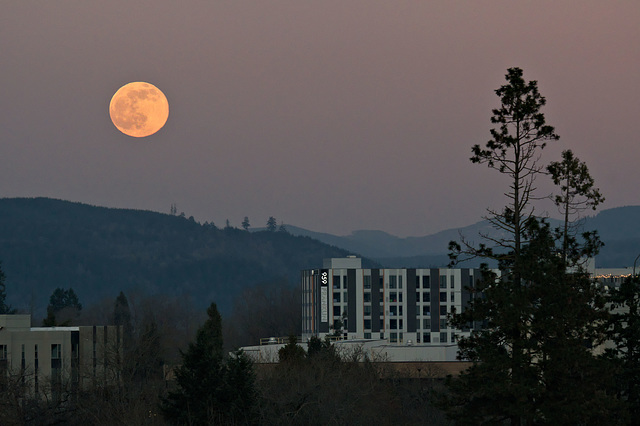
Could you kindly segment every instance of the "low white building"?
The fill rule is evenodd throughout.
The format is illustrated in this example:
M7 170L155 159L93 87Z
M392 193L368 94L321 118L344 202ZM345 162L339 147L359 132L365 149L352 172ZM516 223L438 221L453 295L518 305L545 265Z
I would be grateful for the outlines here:
M113 326L37 327L31 327L31 315L0 315L0 377L5 380L20 380L33 395L43 393L55 395L56 391L70 391L89 384L103 383L119 379L119 362L122 358L122 334L121 327Z

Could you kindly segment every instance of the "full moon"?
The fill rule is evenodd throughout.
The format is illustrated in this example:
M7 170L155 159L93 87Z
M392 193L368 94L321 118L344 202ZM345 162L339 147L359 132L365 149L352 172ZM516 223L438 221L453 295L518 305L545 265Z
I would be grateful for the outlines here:
M143 82L131 82L121 87L113 96L110 103L109 110L111 119L116 128L126 135L134 137L145 137L154 134L164 126L168 118L169 112L169 107L167 99L161 90L149 83Z

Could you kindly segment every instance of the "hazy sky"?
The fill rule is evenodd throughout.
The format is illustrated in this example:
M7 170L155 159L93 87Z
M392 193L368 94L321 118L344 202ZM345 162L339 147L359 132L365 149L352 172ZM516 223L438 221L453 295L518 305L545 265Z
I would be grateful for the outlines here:
M237 227L247 215L254 226L264 226L268 217L313 230L345 235L356 229L379 229L401 236L422 235L479 221L486 207L501 207L507 181L485 167L469 163L471 145L488 141L491 109L499 104L493 91L503 83L507 67L523 67L526 80L536 80L548 103L544 112L562 139L543 153L543 162L556 161L561 150L570 148L587 164L607 200L603 208L639 204L640 144L637 127L640 120L640 1L381 1L367 0L277 1L69 0L41 1L11 0L0 5L0 197L45 196L103 206L154 210L168 213L173 202L188 216L222 225L227 219ZM167 125L152 137L137 139L122 135L110 122L108 108L112 94L125 83L143 80L163 89L171 105Z

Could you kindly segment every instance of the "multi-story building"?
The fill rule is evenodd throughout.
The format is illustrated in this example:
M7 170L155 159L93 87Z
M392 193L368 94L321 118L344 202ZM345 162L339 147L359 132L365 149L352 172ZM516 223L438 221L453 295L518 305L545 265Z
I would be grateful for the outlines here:
M470 330L453 329L446 318L452 311L461 312L473 295L465 289L476 282L482 274L479 269L428 268L420 269L362 269L360 259L353 256L347 258L324 259L323 269L302 270L303 314L303 340L314 336L339 335L348 339L364 339L385 340L392 344L415 345L433 345L454 344L458 336L468 335Z
M32 394L40 394L55 395L56 391L72 391L80 387L111 382L119 378L119 362L122 358L122 334L121 327L115 326L36 327L31 327L31 315L0 315L0 379L19 379Z

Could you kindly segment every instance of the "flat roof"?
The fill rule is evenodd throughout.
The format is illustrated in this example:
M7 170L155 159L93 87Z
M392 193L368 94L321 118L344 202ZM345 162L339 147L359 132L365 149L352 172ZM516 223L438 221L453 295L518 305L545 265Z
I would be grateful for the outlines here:
M32 327L31 326L30 331L79 331L79 326L67 326L63 327L59 326L55 326L53 327Z

